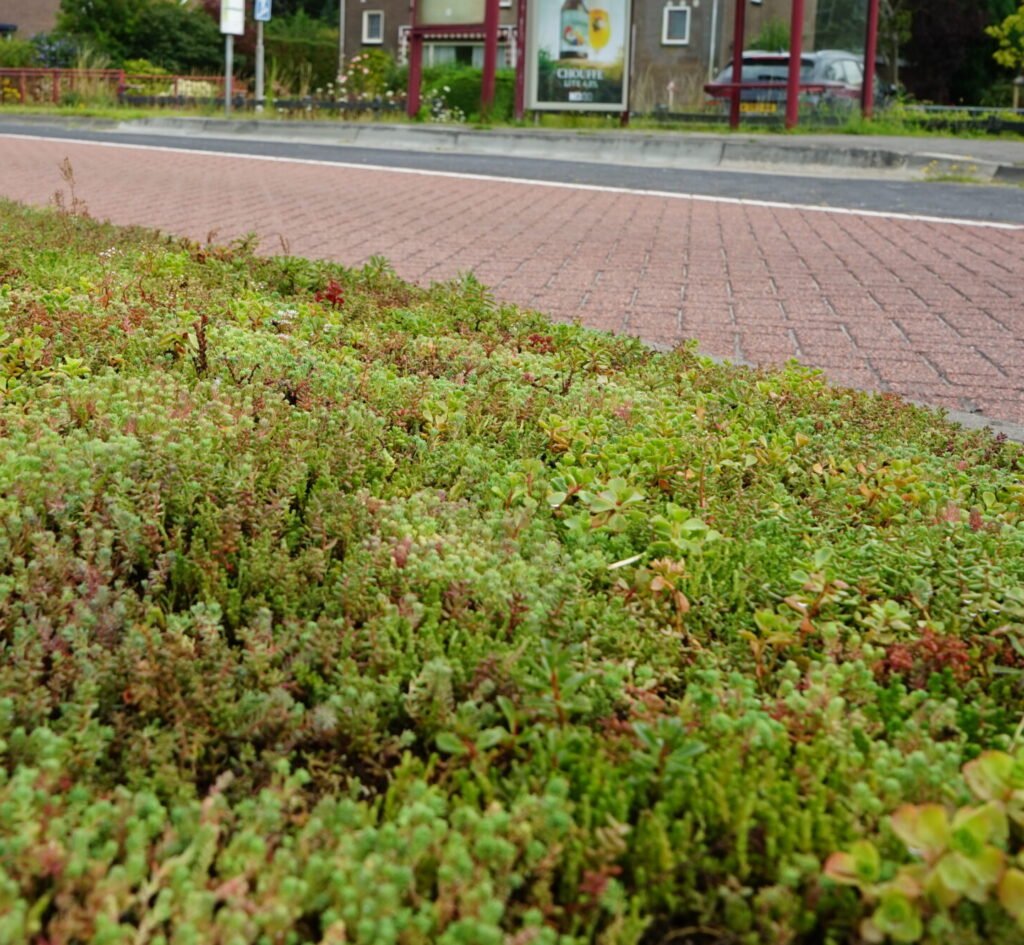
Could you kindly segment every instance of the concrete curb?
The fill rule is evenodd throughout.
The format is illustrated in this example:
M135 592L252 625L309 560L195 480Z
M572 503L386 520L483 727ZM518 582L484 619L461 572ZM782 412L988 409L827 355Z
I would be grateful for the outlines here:
M925 149L865 146L852 136L849 143L817 142L801 136L781 137L675 132L580 132L533 129L477 129L455 126L344 122L168 117L144 118L124 121L74 116L0 116L0 128L5 119L24 124L136 134L231 138L425 152L488 155L665 168L757 170L825 174L839 170L864 176L915 178L962 176L986 182L1024 184L1024 166L928 150L933 141L919 139Z
M1024 443L1024 425L996 419L988 418L978 414L967 413L959 411L945 410L917 401L910 401L920 406L939 410L950 420L967 429L976 430L988 429L995 435L1003 435L1009 440L1020 443Z
M577 132L520 129L469 129L459 126L309 122L173 118L153 118L120 123L115 127L122 132L243 137L265 140L356 146L381 149L552 159L592 163L675 168L785 168L822 173L837 169L887 176L917 177L963 175L986 181L1013 182L1024 178L1024 167L957 155L860 146L853 137L847 146L809 142L799 137L779 139L701 133Z

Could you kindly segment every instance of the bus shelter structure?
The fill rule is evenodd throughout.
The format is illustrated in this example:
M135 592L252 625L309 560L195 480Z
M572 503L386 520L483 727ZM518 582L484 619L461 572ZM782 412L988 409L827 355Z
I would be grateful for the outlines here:
M409 34L409 62L407 112L413 118L420 110L423 54L424 42L432 38L477 38L483 32L484 48L481 94L481 111L485 114L494 101L500 14L500 0L469 0L468 5L459 8L473 11L462 23L439 22L434 12L436 5L429 0L412 0L412 24ZM798 122L800 93L818 89L814 83L801 83L802 36L805 16L805 0L792 0L789 60L786 88L785 126L792 129ZM730 126L735 128L739 126L742 90L761 87L762 83L742 82L742 63L745 35L747 0L735 0L732 76L734 81L727 84L730 94ZM870 118L873 112L880 0L867 0L865 43L864 80L861 92L861 105L863 117ZM519 0L516 48L515 116L522 119L524 109L524 81L527 52L525 45L527 0Z
M815 91L815 85L800 82L802 45L805 7L804 0L793 0L792 5L790 33L790 55L787 81L785 127L789 129L797 126L799 114L799 96L801 91ZM730 127L735 128L739 127L741 95L744 89L761 87L764 83L743 83L742 78L742 64L747 0L736 0L735 8L732 75L733 80L730 84ZM861 92L861 105L863 117L870 118L873 112L877 55L877 40L880 0L868 0L865 40L864 80Z
M420 110L423 54L424 41L434 38L450 39L455 38L476 39L483 31L484 41L484 55L481 88L481 109L484 114L493 103L498 53L498 40L500 13L500 0L483 0L483 14L482 21L456 23L438 22L425 13L424 0L413 0L412 13L412 26L409 33L409 66L407 100L407 113L410 118L415 116Z

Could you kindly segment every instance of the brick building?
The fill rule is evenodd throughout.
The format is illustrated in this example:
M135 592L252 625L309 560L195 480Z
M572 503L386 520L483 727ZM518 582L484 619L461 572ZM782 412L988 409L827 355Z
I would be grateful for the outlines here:
M16 27L13 36L19 39L29 39L40 33L52 31L56 24L57 14L61 0L0 0L0 24Z

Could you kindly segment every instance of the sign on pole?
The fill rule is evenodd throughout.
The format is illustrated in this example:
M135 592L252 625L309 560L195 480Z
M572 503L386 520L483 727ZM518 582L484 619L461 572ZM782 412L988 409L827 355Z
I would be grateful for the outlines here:
M271 19L271 0L255 0L254 9L254 15L257 25L256 50L256 69L255 76L256 86L255 91L257 112L262 112L264 107L265 89L265 52L263 35L265 23Z
M245 30L245 13L244 0L221 0L220 32L225 36L225 115L230 115L233 92L232 83L233 67L234 37L243 35Z
M529 97L530 107L539 110L624 112L627 108L628 92L630 29L630 0L532 0L528 9L529 23L527 57Z
M221 0L220 33L227 35L243 36L245 29L245 7L244 0Z

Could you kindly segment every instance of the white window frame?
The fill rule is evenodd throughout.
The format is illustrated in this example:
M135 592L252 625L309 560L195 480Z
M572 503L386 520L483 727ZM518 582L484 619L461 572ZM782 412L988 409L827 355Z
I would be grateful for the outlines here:
M689 3L677 3L671 2L666 4L663 11L662 36L661 41L662 45L689 45L692 22L692 9ZM686 11L686 33L684 38L669 38L669 25L671 12Z
M362 45L382 45L384 41L384 11L380 10L364 10L362 16ZM380 21L380 28L378 38L371 38L369 34L369 27L370 17L378 16Z

